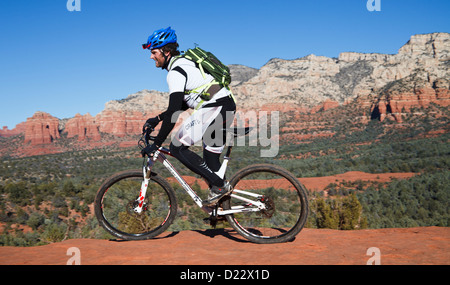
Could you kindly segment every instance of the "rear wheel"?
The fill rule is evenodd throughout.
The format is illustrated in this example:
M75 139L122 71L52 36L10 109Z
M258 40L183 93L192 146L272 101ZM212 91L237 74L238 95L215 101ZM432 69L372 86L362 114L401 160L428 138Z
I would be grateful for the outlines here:
M109 178L100 188L95 199L95 213L100 225L111 234L117 237L128 240L139 240L152 238L160 234L166 230L174 220L177 210L177 202L172 188L168 182L163 178L157 175L152 175L149 182L142 212L138 214L132 210L136 207L143 179L143 172L138 170L119 172Z
M258 201L264 203L265 209L257 212L248 211L244 211L240 213L230 214L226 216L227 220L236 231L249 240L256 243L278 243L292 240L301 230L306 222L308 211L308 203L306 195L306 188L297 180L293 174L278 166L267 164L258 164L249 166L238 171L232 178L230 182L234 189L246 191L259 195ZM245 202L236 198L232 197L224 200L222 205L224 210L240 208L249 210L255 206L250 203ZM235 191L236 195L246 196Z

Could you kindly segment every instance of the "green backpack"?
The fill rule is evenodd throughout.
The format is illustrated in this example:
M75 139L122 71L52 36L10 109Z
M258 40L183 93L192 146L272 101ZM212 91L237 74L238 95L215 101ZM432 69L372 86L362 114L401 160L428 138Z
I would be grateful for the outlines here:
M217 92L223 87L225 87L229 89L228 86L231 82L231 74L228 66L222 63L215 55L210 52L204 50L199 47L195 47L195 48L187 50L184 54L178 57L183 57L196 63L202 74L205 79L205 71L212 76L215 80L205 85L201 86L196 89L189 91L189 93L194 93L198 90L204 89L201 95L201 98L206 101L211 99L213 95ZM218 86L220 86L220 88L214 88Z
M204 77L204 71L205 71L213 76L217 82L223 86L228 86L231 82L231 76L229 68L224 64L213 54L202 49L198 47L193 48L195 49L189 49L185 52L183 56L188 59L195 62L199 65L199 67Z

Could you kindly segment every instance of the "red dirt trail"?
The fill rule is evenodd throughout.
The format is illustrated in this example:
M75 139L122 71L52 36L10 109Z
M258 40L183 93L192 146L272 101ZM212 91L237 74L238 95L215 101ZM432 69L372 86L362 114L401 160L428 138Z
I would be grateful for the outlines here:
M65 265L72 256L68 248L77 247L80 253L80 264L86 265L249 265L364 265L373 257L373 253L368 255L367 250L373 247L379 248L379 261L381 265L399 265L450 264L450 228L436 227L419 227L414 228L379 229L346 231L323 229L303 229L293 242L278 244L261 245L248 242L231 229L168 232L155 239L143 241L119 241L84 239L74 239L42 246L30 247L0 247L0 265Z

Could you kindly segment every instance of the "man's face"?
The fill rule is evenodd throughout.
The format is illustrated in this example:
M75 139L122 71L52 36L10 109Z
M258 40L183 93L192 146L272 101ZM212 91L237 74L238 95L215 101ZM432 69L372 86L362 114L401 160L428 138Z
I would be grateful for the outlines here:
M162 67L164 64L165 59L163 53L161 49L154 49L152 50L151 51L151 60L152 58L155 62L156 67ZM169 54L169 52L167 52L166 56L170 55Z

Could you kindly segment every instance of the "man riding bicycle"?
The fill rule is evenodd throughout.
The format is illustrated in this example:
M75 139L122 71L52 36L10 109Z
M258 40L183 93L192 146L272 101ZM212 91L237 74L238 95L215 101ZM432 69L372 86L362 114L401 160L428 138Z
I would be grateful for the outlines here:
M203 201L203 205L211 205L216 203L223 197L231 192L231 185L215 173L221 168L220 156L224 148L226 140L226 129L233 123L236 106L231 92L226 88L216 84L210 84L214 79L210 74L204 73L194 62L179 56L177 38L174 30L170 28L155 31L148 39L142 48L151 50L151 57L155 62L156 67L168 70L167 81L169 89L169 102L167 110L155 117L147 120L144 126L154 128L162 121L160 130L153 144L146 147L142 150L142 154L151 156L160 147L174 127L180 113L190 108L196 110L183 123L172 140L170 146L170 153L192 171L202 176L209 183L210 193L207 200ZM188 148L201 140L203 141L203 159ZM201 96L202 92L210 93L211 99L204 101Z

